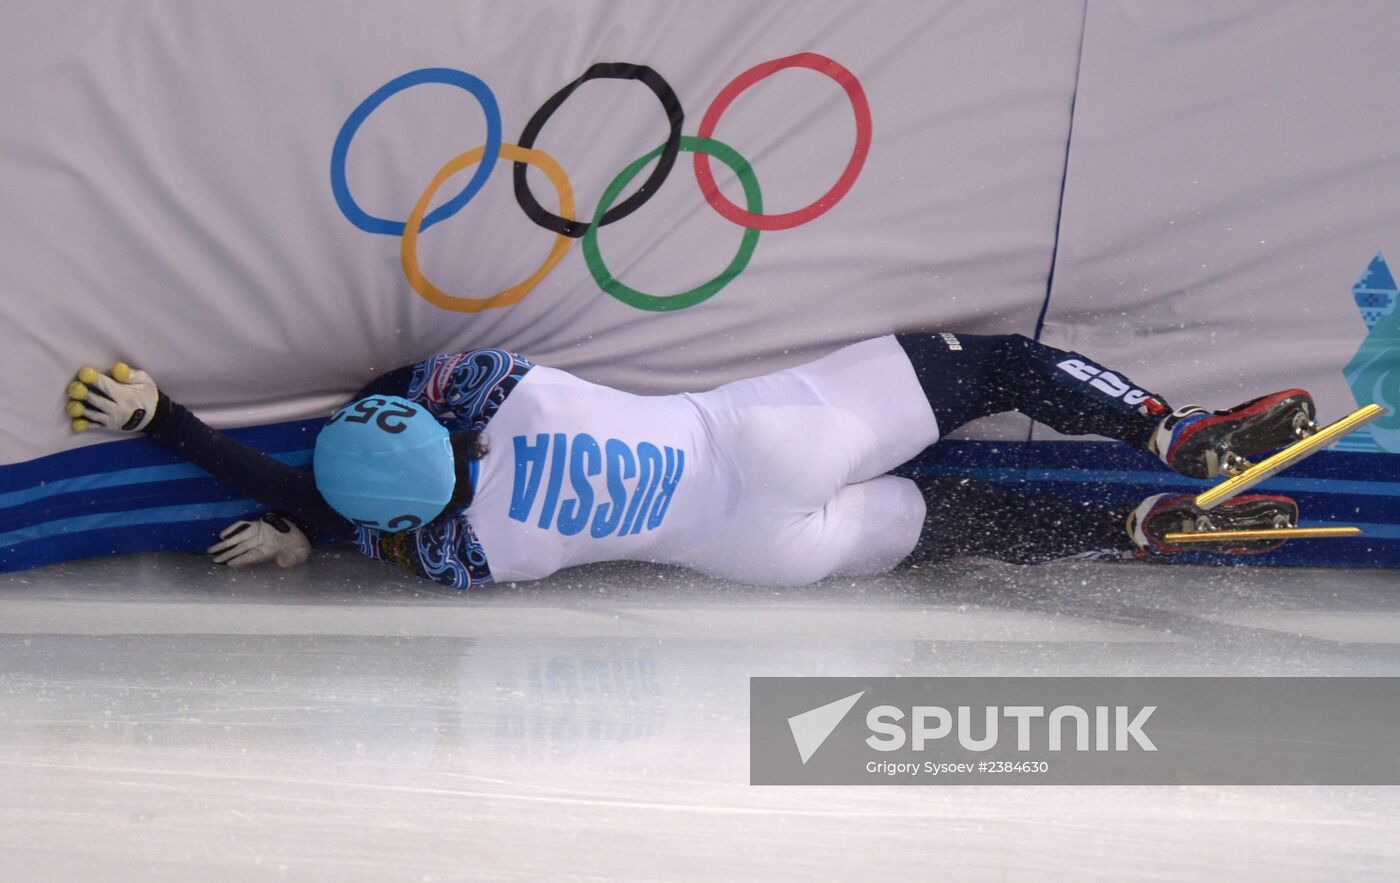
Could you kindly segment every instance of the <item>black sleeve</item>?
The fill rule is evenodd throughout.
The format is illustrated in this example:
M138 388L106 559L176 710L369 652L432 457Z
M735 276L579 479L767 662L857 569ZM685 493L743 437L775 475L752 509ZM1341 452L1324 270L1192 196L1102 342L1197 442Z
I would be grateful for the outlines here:
M311 471L288 465L205 425L187 409L161 394L154 419L145 431L148 436L219 479L227 482L268 507L289 514L319 545L353 539L354 525L331 508L318 491Z

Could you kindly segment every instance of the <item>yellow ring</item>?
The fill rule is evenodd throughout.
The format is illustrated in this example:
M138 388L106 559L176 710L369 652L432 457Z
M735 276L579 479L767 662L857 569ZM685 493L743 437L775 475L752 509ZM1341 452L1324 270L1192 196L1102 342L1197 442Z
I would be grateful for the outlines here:
M431 283L422 273L417 256L417 242L421 224L435 193L448 179L470 165L480 162L484 154L485 147L478 147L451 160L439 171L420 198L406 222L401 242L401 256L405 277L416 292L427 301L442 309L461 312L477 312L514 304L532 290L566 254L572 242L570 237L558 233L554 245L544 263L528 278L491 296L483 298L457 297L444 292ZM574 199L570 182L561 166L545 152L502 143L499 158L533 165L541 170L555 187L559 198L559 215L568 220L575 219Z

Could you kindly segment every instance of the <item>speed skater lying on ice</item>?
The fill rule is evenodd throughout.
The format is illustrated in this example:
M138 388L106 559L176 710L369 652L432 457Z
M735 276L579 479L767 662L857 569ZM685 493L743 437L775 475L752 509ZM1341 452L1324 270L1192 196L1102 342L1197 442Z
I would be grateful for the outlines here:
M542 578L570 565L625 559L681 565L715 577L757 584L800 585L828 577L878 574L905 565L970 555L1028 564L1081 556L1142 557L1182 551L1166 535L1186 528L1259 529L1296 524L1297 504L1283 495L1239 495L1206 512L1190 496L1158 494L1136 503L1083 502L1026 487L1006 487L954 476L904 478L891 473L973 418L1015 410L1067 435L1103 435L1152 454L1180 474L1200 479L1220 475L1222 452L1245 456L1287 445L1316 410L1308 393L1290 388L1223 411L1169 406L1164 399L1080 354L1058 350L1020 335L892 334L855 343L808 364L694 393L642 397L583 380L498 348L435 356L382 375L330 418L317 436L312 470L293 468L214 430L162 393L149 375L118 364L110 377L86 367L69 387L72 426L144 434L269 507L262 519L231 524L210 551L218 562L238 566L274 560L285 567L305 560L312 546L351 541L365 554L455 588ZM1192 545L1193 549L1252 554L1278 547L1275 540Z

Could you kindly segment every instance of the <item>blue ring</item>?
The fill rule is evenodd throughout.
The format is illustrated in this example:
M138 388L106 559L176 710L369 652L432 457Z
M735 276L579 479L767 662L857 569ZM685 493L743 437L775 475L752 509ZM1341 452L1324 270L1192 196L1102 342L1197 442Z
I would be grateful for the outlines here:
M446 68L426 68L407 73L390 81L366 98L348 117L336 138L331 157L331 184L336 203L347 219L358 228L368 232L402 237L406 222L377 218L362 210L351 195L346 179L345 165L349 147L360 126L379 105L396 93L424 83L437 83L456 86L469 92L477 99L486 117L487 131L483 157L476 172L462 192L427 215L419 228L425 230L457 213L477 194L491 174L499 158L502 130L500 112L494 94L482 80L462 71Z

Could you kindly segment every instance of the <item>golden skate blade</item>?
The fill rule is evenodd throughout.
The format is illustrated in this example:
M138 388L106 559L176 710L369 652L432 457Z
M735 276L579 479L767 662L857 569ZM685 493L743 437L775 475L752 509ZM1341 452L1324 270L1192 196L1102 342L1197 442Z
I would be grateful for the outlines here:
M1360 528L1352 526L1301 528L1283 528L1252 530L1186 532L1167 533L1164 540L1169 544L1213 543L1270 540L1284 540L1318 538L1334 538L1360 536L1362 532Z
M1203 509L1210 509L1258 484L1387 413L1385 408L1375 403L1361 408L1307 437L1296 442L1240 474L1202 493L1195 498L1195 505Z

